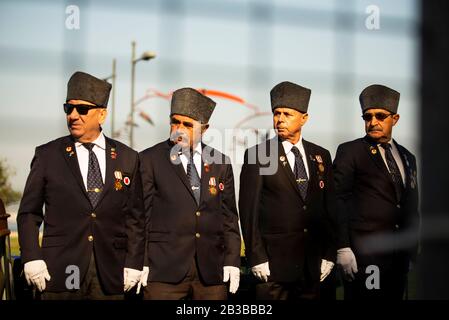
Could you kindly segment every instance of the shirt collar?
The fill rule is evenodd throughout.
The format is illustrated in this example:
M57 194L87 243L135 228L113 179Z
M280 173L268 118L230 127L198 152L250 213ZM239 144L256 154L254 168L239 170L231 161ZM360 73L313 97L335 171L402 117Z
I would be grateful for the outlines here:
M393 138L392 138L386 143L389 144L393 147L394 147ZM382 145L383 144L379 143L377 145L378 147Z
M94 144L105 151L106 148L106 142L104 134L101 131L99 135L94 141L90 142ZM84 144L76 140L75 145L77 147L79 147L83 145Z
M202 155L202 146L200 141L195 148L193 150L194 156L197 152L200 155ZM186 155L181 151L180 150L178 154L182 154ZM186 156L188 157L188 153Z
M291 150L293 146L296 146L299 150L303 150L302 136L300 136L300 138L296 144L292 144L292 143L286 140L284 140L283 139L282 144L284 148L285 154L288 154Z

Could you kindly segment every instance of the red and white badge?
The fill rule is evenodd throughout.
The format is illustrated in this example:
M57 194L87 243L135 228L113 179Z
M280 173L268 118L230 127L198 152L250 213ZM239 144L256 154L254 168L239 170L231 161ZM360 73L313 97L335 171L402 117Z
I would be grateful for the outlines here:
M321 180L319 182L319 186L322 190L324 187L324 182L325 181Z
M222 191L224 190L224 185L221 181L219 184L219 188L221 192Z
M129 185L131 181L129 177L125 177L124 176L123 181L126 186L130 186Z

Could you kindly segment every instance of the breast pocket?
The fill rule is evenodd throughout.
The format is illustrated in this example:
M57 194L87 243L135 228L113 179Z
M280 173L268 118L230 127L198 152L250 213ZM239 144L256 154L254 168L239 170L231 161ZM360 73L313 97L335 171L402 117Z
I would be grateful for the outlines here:
M59 236L46 236L48 237L44 237L42 241L42 246L43 248L54 247L64 246L67 242L65 237Z

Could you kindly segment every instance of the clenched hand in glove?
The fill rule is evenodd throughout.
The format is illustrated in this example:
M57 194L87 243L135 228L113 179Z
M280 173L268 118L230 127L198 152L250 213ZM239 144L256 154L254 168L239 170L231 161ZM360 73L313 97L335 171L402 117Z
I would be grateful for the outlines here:
M144 266L142 272L141 271L141 276L139 281L137 289L136 294L139 294L140 292L141 287L146 287L147 285L149 273L149 268L148 266Z
M29 285L33 285L41 292L45 290L46 286L46 281L50 281L51 277L48 271L46 264L44 260L32 260L24 264L24 272L26 280Z
M330 261L323 259L322 260L321 265L321 269L320 282L324 281L325 278L329 275L332 270L334 266L334 263Z
M142 271L130 268L124 268L124 291L126 292L133 288L136 284L140 282L141 275Z
M235 294L239 286L240 276L240 269L236 267L232 266L224 266L223 269L224 273L223 278L223 282L228 282L229 280L229 292Z
M269 265L268 261L263 263L252 267L251 270L254 276L260 280L266 282L268 281L268 277L270 274Z
M354 254L351 249L352 248L346 247L337 250L337 263L341 268L342 269L344 278L348 281L352 281L355 277L355 273L357 273L358 272L356 259Z

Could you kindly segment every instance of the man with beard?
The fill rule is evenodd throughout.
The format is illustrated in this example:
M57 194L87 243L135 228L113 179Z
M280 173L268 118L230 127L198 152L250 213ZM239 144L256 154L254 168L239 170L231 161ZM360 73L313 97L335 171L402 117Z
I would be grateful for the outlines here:
M205 300L223 300L227 298L226 282L229 282L229 292L235 293L239 285L240 269L240 237L235 199L233 173L229 158L218 151L202 143L201 139L209 126L208 122L216 103L193 88L182 88L174 92L171 101L170 128L170 138L140 153L142 178L144 189L144 201L147 218L146 228L147 236L145 266L141 282L144 287L144 299L172 300L182 299Z
M412 153L392 139L392 130L401 117L397 113L400 93L386 86L374 84L365 88L360 95L360 101L366 134L363 138L341 144L338 148L334 162L334 172L337 194L339 225L337 263L343 272L346 299L402 299L409 269L409 264L416 254L418 238L418 192L416 158Z

